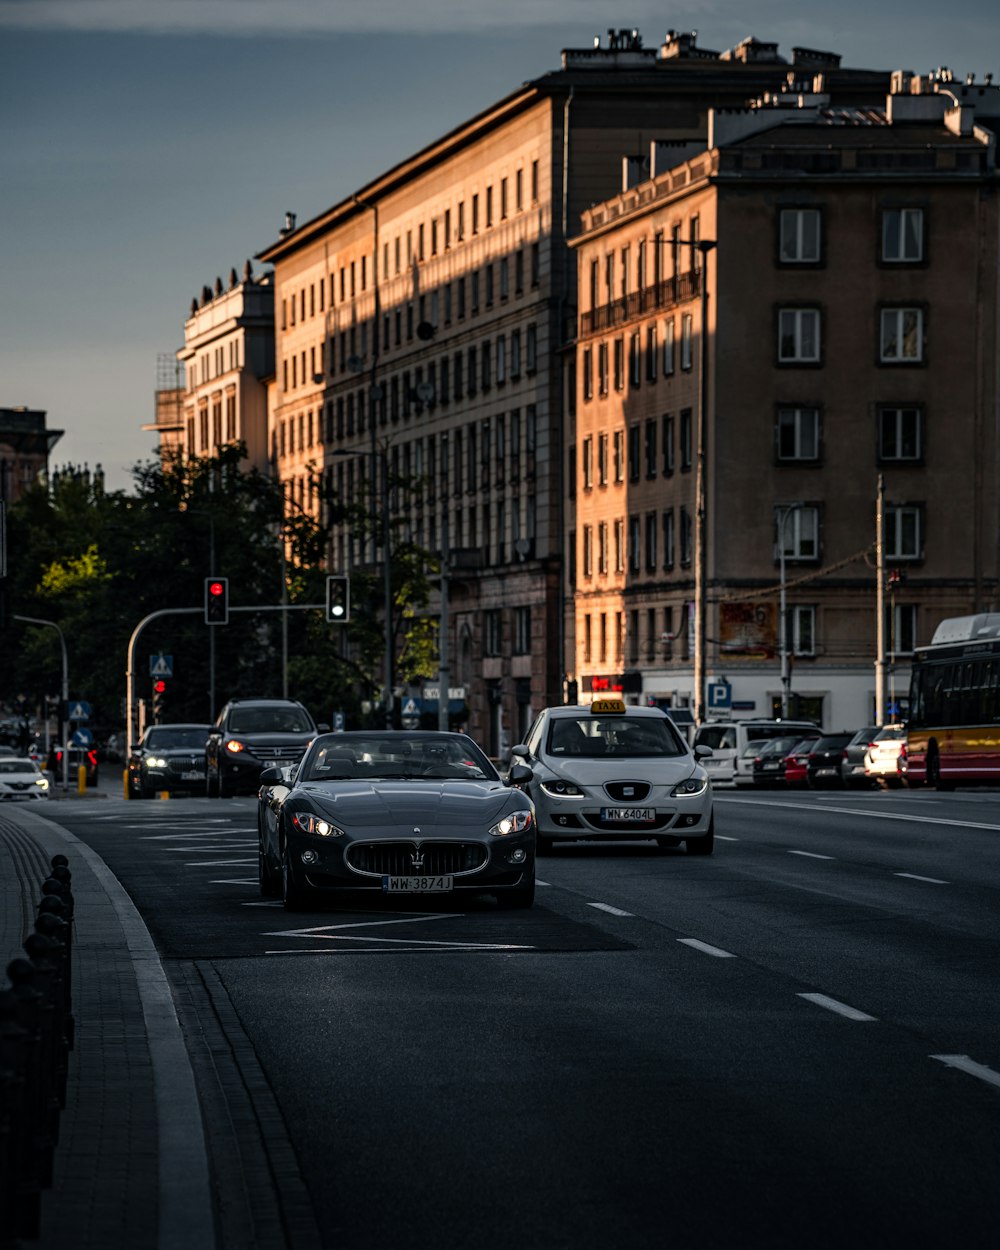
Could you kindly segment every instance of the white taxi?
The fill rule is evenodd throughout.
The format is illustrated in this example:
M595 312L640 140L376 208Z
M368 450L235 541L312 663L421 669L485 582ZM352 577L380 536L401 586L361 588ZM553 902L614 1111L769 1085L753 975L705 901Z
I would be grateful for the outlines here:
M613 841L653 839L662 847L676 847L683 842L688 854L711 855L715 846L711 783L701 760L712 753L708 747L691 749L662 709L627 706L621 699L598 699L589 706L557 706L540 711L523 744L512 747L510 764L525 764L532 770L531 780L520 783L535 803L537 854L547 854L556 840L590 840Z

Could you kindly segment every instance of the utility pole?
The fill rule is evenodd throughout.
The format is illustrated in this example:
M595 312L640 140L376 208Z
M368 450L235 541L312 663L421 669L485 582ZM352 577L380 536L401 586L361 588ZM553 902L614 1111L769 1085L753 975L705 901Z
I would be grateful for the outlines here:
M449 510L447 486L448 458L448 441L446 433L441 435L441 449L443 469L441 474L443 506L441 533L441 565L439 645L438 706L438 729L446 732L450 726L449 715L450 705L449 604Z
M707 365L708 357L708 254L716 245L715 241L698 239L691 244L700 253L702 261L700 274L699 391L697 449L695 487L695 622L693 688L695 720L698 725L704 720L705 708L707 585L707 459L709 378Z

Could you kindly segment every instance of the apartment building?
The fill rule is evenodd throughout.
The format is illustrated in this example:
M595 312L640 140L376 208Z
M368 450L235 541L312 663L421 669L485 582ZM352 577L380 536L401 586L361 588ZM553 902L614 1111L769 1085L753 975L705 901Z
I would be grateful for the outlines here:
M1000 93L993 85L896 73L882 106L836 104L818 77L811 92L770 92L746 110L713 109L705 150L587 210L575 246L580 295L574 428L576 517L571 669L583 699L615 686L632 698L702 713L776 715L783 706L832 730L870 722L876 710L876 604L884 604L885 697L905 714L909 656L944 617L996 609L1000 585L997 345L998 184L996 148ZM703 472L704 522L699 553L698 468ZM701 691L695 660L700 628L704 652ZM885 518L882 560L876 548L878 514Z
M578 232L581 212L620 188L623 153L641 168L654 139L659 154L706 138L710 105L740 106L769 88L825 71L832 95L876 103L888 88L887 74L841 68L836 55L794 48L790 63L773 45L750 39L722 54L698 48L694 35L671 32L662 45L647 49L635 32L611 32L605 46L563 52L561 68L528 83L302 225L294 217L258 258L274 266L276 373L269 432L278 472L292 501L316 512L324 496L367 499L380 509L379 479L383 462L392 481L416 479L423 489L394 492L390 505L417 543L450 553L449 636L452 686L461 692L458 720L497 756L524 733L538 707L564 701L567 667L567 535L575 526L566 476L573 391L577 271L566 241ZM381 556L343 529L335 534L329 567L344 572Z
M170 387L163 388L163 401L158 403L156 428L160 433L161 453L173 447L192 457L214 455L220 447L240 441L246 444L248 466L267 473L269 461L267 382L274 372L274 294L269 272L255 277L250 261L245 263L241 280L232 268L227 286L217 277L213 287L203 286L200 298L192 299L190 314L184 326L184 346L176 353L185 370L183 394L171 402Z
M42 410L34 410L23 407L0 407L0 500L9 505L21 497L28 488L47 473L50 451L62 436L63 431L48 429L46 421L47 413Z

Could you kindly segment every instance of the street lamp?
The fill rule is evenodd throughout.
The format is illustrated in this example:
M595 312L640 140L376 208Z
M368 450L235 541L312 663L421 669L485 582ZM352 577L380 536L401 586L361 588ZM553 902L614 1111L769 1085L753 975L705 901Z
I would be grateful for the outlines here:
M370 453L372 457L371 502L372 532L372 563L376 562L377 541L376 512L376 458L378 454L376 431L377 404L381 394L376 381L380 350L381 317L378 258L379 246L379 211L377 203L370 202L357 195L352 195L352 200L357 206L370 210L373 215L373 240L372 274L374 303L373 312L372 357L370 366L368 396L370 443Z
M706 635L707 559L707 476L706 455L708 432L708 396L709 378L707 364L708 334L707 306L708 294L708 253L716 247L716 241L698 239L689 241L701 253L700 296L699 375L699 394L698 437L695 484L696 523L695 528L695 641L694 674L695 718L699 725L704 718Z
M59 625L55 622L43 619L22 616L14 614L13 619L32 624L55 629L59 637L62 665L62 703L63 719L61 727L63 788L68 788L68 757L69 753L68 714L69 691L68 676L68 657L64 635ZM130 739L131 733L130 727L126 736Z
M788 518L806 506L802 501L777 506L778 522L778 537L780 580L779 615L779 640L781 695L781 716L785 720L789 714L790 676L787 629L786 592L786 544L785 537Z
M215 577L215 537L214 514L207 509L191 508L183 500L179 506L179 511L185 514L192 514L207 517L209 525L209 562L208 577ZM214 723L215 717L215 694L216 660L215 635L214 630L209 630L209 694L210 712L209 719L210 723Z

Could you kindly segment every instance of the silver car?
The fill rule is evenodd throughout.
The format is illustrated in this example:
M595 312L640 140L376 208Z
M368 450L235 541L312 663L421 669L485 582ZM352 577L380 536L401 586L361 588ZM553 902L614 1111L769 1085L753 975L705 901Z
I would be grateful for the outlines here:
M511 764L524 763L532 770L531 780L522 783L536 806L537 854L547 854L555 840L619 840L652 839L665 848L685 844L688 854L711 855L715 846L711 782L700 760L712 752L707 747L690 748L664 712L654 707L628 707L619 699L601 699L587 706L560 706L542 710L531 727L525 743L513 747Z

